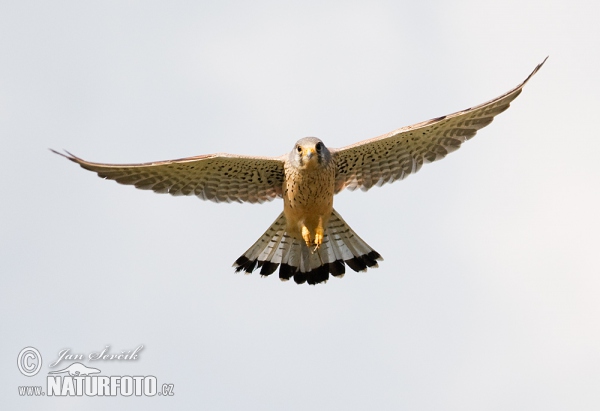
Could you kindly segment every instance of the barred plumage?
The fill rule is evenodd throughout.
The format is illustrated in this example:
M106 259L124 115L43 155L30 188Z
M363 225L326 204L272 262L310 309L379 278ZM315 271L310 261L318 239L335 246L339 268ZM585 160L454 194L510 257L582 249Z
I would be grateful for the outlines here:
M354 271L362 271L376 266L381 256L354 233L333 208L333 196L345 188L366 190L402 179L420 169L423 164L441 159L457 149L480 129L490 124L495 116L507 109L512 101L520 94L524 85L544 65L545 59L521 84L508 92L488 102L459 112L395 130L387 134L339 149L328 149L320 139L310 137L299 140L289 154L278 157L256 157L225 154L214 154L153 163L116 165L89 162L70 154L60 154L84 168L95 172L101 177L140 188L173 195L194 195L202 199L218 202L244 202L259 203L281 197L284 201L284 210L266 232L233 264L237 271L251 272L260 268L260 275L267 276L279 269L279 278L286 281L293 277L296 283L316 284L328 280L329 274L339 277L344 276L346 264Z
M302 241L289 236L286 230L286 219L283 212L269 228L233 265L237 272L243 271L249 273L260 268L260 274L264 276L271 275L279 266L279 277L283 280L288 280L293 277L296 283L315 284L329 280L329 274L342 278L345 273L345 263L354 271L366 271L367 267L374 268L378 266L377 262L384 259L353 231L334 209L326 227L322 245L315 252Z

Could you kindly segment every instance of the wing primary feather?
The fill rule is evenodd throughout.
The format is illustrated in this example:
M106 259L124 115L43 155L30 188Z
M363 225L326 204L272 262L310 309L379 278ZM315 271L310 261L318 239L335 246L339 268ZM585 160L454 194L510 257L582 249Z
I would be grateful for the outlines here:
M63 153L50 149L53 152L78 164L84 169L95 172L102 178L114 180L121 184L132 185L140 189L152 190L158 193L168 193L175 196L184 195L195 195L201 199L217 202L239 202L262 203L282 196L282 187L284 179L284 157L259 157L234 155L223 153L185 158L173 160L135 164L109 164L88 162L68 152Z
M436 161L457 150L462 143L472 138L478 131L491 123L495 116L506 110L514 99L521 93L524 86L539 70L546 61L547 56L523 82L511 90L485 103L457 112L398 129L378 137L362 141L340 149L330 149L337 166L335 193L346 188L350 190L360 189L366 191L375 185L378 186L405 178L407 175L416 173L424 163Z

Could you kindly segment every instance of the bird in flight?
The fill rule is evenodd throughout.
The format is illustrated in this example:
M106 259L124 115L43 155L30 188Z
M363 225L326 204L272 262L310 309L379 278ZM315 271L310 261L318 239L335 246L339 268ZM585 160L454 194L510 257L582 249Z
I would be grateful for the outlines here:
M296 283L316 284L327 281L331 275L342 278L346 266L357 272L376 267L383 257L353 231L333 207L334 195L345 189L366 191L373 187L400 180L418 171L423 164L438 160L457 149L480 129L490 124L495 116L506 110L528 81L544 65L545 59L522 83L508 92L490 101L468 109L395 130L381 136L359 142L339 149L329 148L318 138L309 137L298 140L290 153L277 157L264 157L237 155L223 153L141 164L109 164L89 162L68 153L54 152L105 178L142 189L179 196L194 195L202 199L217 202L240 202L260 203L283 197L283 211L266 231L233 265L237 272L251 273L259 268L261 276L267 276L279 269L279 279L286 280L293 278Z

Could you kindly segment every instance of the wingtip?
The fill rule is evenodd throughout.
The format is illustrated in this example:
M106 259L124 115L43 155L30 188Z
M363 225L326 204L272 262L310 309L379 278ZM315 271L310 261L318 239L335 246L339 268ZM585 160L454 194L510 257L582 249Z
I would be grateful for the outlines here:
M64 149L63 148L64 153L62 152L60 152L51 148L49 148L50 151L67 159L76 163L80 163L80 159L76 156L68 151Z
M545 63L549 57L550 56L546 56L546 57L542 62L538 64L525 80L518 86L516 88L505 94L506 95L516 92L517 92L517 96L520 93L522 89L525 85L541 68Z
M547 61L549 57L549 56L550 55L546 56L542 62L538 64L534 71L535 72L537 72L545 63Z
M538 72L548 59L549 58L549 54L541 63L539 63L528 77L523 84L527 82L530 78Z
M58 151L51 148L48 148L50 151L56 154L61 156L66 157L66 155Z

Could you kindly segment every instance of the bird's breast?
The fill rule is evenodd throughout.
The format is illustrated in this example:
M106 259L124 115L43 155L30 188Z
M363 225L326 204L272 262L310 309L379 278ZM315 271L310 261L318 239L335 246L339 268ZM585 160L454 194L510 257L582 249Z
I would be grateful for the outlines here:
M285 178L283 190L284 210L288 225L288 231L293 231L289 234L297 234L295 228L304 224L309 227L319 225L319 218L325 225L331 214L333 209L334 186L335 176L334 167L320 167L314 170L307 170L299 169L286 165L285 170Z

